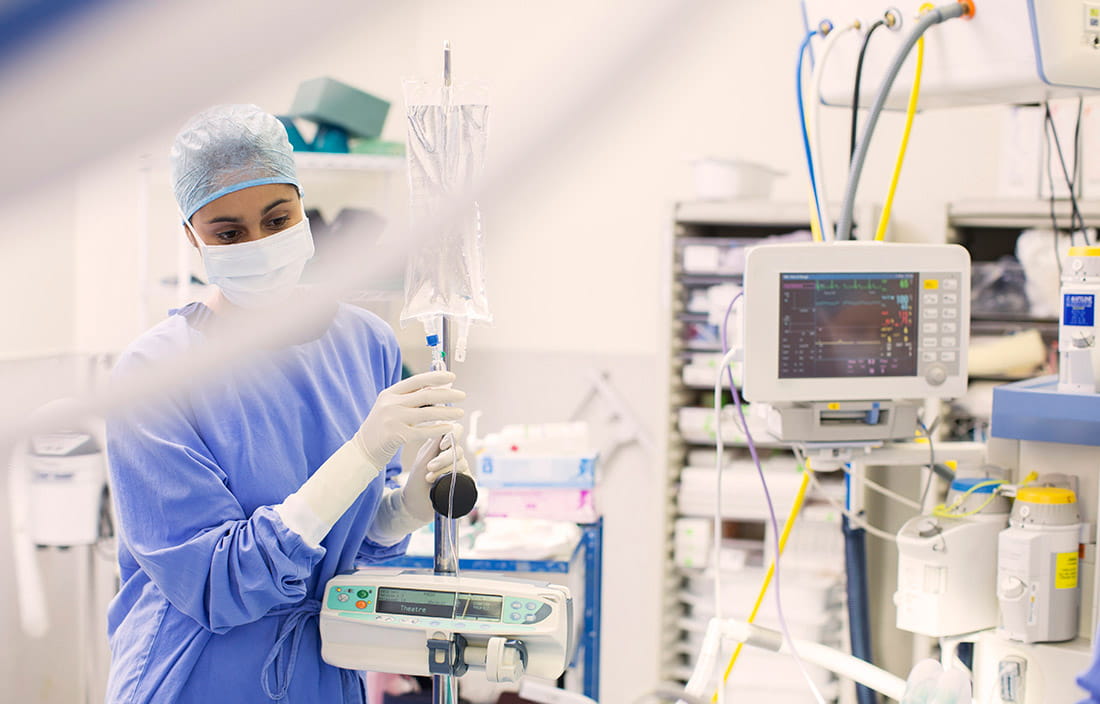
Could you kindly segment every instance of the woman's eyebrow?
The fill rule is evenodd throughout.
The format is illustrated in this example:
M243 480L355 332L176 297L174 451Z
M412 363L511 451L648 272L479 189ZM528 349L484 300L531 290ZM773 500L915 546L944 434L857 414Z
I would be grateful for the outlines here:
M291 202L290 198L282 198L274 201L263 209L262 214L265 214L271 210L279 205Z
M220 216L211 219L207 221L207 224L224 223L241 223L243 219L237 216Z

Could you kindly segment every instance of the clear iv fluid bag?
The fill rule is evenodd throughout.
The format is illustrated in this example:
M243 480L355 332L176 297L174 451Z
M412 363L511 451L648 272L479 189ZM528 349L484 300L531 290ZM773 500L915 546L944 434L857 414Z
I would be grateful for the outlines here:
M459 84L448 89L418 81L406 81L405 86L408 125L408 166L411 210L410 219L414 228L433 222L436 227L409 257L405 283L405 305L401 315L402 324L419 319L430 332L436 327L441 316L449 316L457 329L456 358L461 359L467 331L472 322L488 323L492 320L485 289L482 223L479 206L471 193L483 169L487 137L487 91L483 84Z

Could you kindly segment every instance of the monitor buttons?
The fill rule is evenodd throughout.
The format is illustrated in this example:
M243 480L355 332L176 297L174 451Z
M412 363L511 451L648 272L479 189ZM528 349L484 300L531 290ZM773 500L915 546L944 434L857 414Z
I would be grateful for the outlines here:
M934 386L942 385L947 380L947 370L942 366L937 364L929 367L925 374L925 378L928 383Z

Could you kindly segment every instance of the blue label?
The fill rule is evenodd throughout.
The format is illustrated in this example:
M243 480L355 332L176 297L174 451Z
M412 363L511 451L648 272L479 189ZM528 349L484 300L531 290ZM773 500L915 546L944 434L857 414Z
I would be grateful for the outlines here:
M1064 308L1063 313L1063 324L1071 326L1083 326L1090 327L1094 325L1095 315L1095 299L1093 294L1064 294L1063 299Z

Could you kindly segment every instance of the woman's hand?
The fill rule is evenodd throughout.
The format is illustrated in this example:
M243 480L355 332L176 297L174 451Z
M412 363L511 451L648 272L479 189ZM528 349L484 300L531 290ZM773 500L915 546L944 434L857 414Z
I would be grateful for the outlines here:
M428 440L419 448L411 472L403 489L403 498L406 509L420 521L427 522L434 519L435 510L430 497L431 489L437 479L453 471L469 475L470 469L461 446L453 441L456 435L448 434L441 439L433 438Z
M463 409L442 405L461 401L467 396L464 392L448 387L455 381L455 375L447 371L433 371L412 376L397 383L381 392L368 416L352 440L373 467L382 468L404 444L434 439L461 431L457 422L464 414Z

